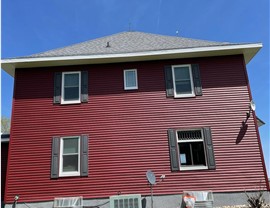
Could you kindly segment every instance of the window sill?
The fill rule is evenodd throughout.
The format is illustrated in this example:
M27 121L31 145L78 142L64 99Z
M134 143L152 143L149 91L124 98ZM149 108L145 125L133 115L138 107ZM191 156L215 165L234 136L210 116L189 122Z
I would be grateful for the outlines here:
M187 95L174 95L174 98L183 98L196 97L196 95L194 94L189 94Z
M71 172L67 173L61 173L60 172L59 177L67 177L80 176L80 173L78 172Z
M81 103L80 99L79 101L63 101L62 100L61 105L76 104L80 104Z
M209 168L206 166L195 166L185 167L181 166L180 169L180 171L184 171L195 170L206 170Z
M128 88L124 88L124 90L138 90L138 87L130 87Z

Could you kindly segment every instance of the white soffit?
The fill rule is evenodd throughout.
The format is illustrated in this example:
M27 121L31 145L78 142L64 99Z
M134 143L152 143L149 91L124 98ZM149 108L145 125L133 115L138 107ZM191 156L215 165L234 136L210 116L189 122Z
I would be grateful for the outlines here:
M218 46L204 47L181 49L164 50L156 51L151 51L130 53L114 54L89 55L79 56L66 56L52 57L26 58L3 59L1 62L1 68L5 70L9 74L14 77L15 68L27 68L42 67L61 66L74 65L97 64L109 63L126 62L139 61L162 60L166 59L189 58L204 57L217 56L221 56L243 54L244 56L245 62L247 65L250 61L262 47L262 43L256 43L252 44L244 44L225 46Z

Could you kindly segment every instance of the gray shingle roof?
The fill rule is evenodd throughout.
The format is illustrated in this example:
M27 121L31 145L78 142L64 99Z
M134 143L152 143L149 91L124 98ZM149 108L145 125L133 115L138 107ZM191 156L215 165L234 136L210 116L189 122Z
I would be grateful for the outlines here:
M72 56L88 55L109 54L114 54L131 53L138 52L155 51L175 49L194 48L202 47L221 46L234 45L236 44L225 42L216 42L201 40L192 39L180 37L160 35L140 32L122 32L116 34L92 40L87 41L69 46L27 56L27 58L49 57Z

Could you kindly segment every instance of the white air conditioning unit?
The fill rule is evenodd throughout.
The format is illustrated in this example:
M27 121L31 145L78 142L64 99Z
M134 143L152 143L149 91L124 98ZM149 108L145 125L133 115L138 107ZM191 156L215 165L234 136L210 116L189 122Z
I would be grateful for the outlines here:
M194 199L196 199L194 208L213 208L213 205L214 199L212 191L183 191L183 197L186 196L191 196L196 198ZM183 202L182 203L183 205Z
M141 199L141 195L139 194L135 194L131 195L120 195L110 196L110 208L142 208Z
M58 198L54 198L54 203L53 207L56 208L82 208L83 206L83 197L79 196L81 197L70 197Z

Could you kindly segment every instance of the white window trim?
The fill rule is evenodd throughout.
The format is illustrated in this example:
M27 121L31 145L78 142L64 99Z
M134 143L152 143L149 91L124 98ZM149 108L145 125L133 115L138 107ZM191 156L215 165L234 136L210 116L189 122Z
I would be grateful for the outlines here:
M61 104L72 104L81 103L81 72L79 71L73 71L71 72L62 72L62 79L61 94ZM79 96L78 100L66 101L64 99L64 76L67 74L79 74Z
M188 65L172 65L172 72L173 80L174 96L176 98L180 98L191 97L195 97L194 85L193 80L191 65L190 64ZM177 94L176 89L175 79L175 75L174 71L176 67L189 67L189 72L190 76L191 86L192 93L188 94Z
M80 146L80 140L81 140L80 136L72 136L68 137L61 137L60 140L60 159L59 166L60 164L59 169L59 177L74 176L80 176L80 157L81 153ZM78 171L63 172L63 140L68 138L77 138L78 140Z
M180 157L181 151L180 153L179 143L194 142L203 142L204 152L205 161L206 165L201 165L187 166L183 166L182 167L181 162L179 157L179 163L180 171L195 170L204 170L208 169L207 157L206 152L204 141L204 135L202 129L181 129L177 130L176 130L177 144L178 154ZM201 139L189 140L180 140L178 139L178 135L177 133L180 131L193 131L200 130L201 132L202 137Z
M195 170L206 170L209 168L206 166L196 166L184 167L180 165L180 171Z
M133 90L138 89L138 82L137 73L137 69L127 69L125 70L124 71L124 89L127 90ZM126 80L126 72L130 72L128 71L134 71L135 72L136 86L129 87L125 86L127 85Z

